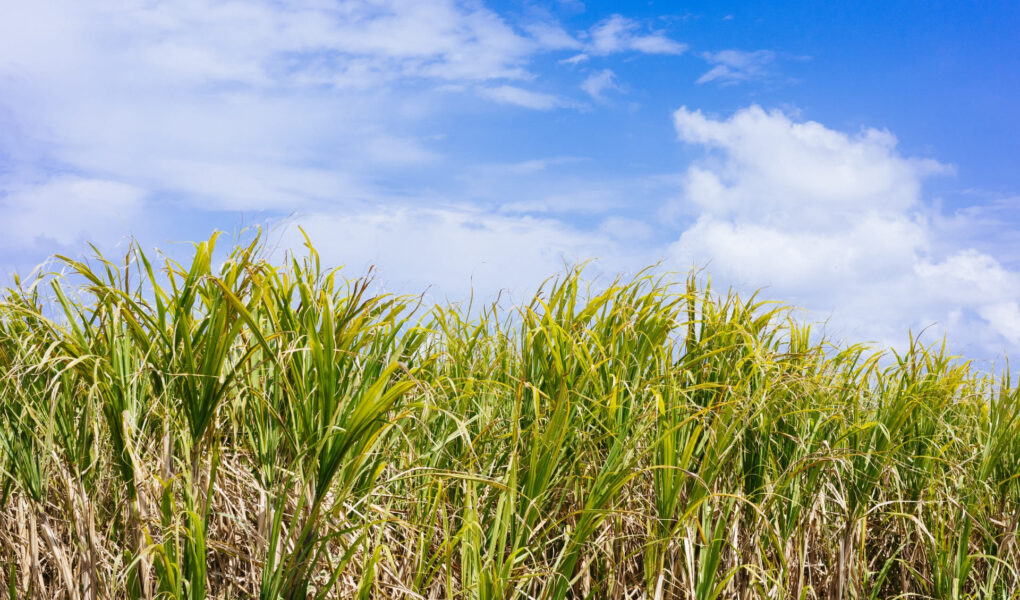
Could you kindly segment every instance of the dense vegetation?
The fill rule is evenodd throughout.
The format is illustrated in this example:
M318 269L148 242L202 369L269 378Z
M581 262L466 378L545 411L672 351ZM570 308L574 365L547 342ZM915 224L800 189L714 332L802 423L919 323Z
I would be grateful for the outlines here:
M151 259L134 246L122 261L57 259L67 273L18 282L0 297L0 562L4 596L23 598L605 598L1016 598L1020 592L1016 534L1020 508L1020 397L1006 376L998 381L915 341L902 355L828 345L777 305L710 293L695 276L676 283L650 275L588 288L579 269L569 272L519 307L421 306L417 298L378 295L367 279L349 280L321 266L313 248L274 266L258 241L214 260L215 238L195 246L191 265Z

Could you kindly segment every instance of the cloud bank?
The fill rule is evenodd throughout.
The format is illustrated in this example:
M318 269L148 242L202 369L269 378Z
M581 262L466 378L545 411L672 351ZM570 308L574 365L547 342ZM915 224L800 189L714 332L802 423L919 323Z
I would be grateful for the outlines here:
M924 179L951 173L951 168L929 159L910 159L899 154L895 137L885 130L867 129L852 135L833 130L815 122L796 122L784 113L751 106L721 120L684 107L674 112L674 124L680 141L705 148L706 158L685 170L680 198L670 207L672 215L686 214L695 220L668 249L675 261L708 265L713 273L746 289L767 286L769 296L792 300L822 316L832 315L835 330L884 343L900 342L909 326L915 332L932 328L931 334L951 333L955 341L978 348L1003 347L1016 344L1020 276L1002 266L995 258L971 248L952 247L940 242L941 232L922 196Z

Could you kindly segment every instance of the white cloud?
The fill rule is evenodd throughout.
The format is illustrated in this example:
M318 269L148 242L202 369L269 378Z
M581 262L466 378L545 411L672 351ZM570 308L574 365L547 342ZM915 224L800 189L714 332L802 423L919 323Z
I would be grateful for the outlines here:
M468 208L421 209L402 208L392 211L367 211L348 214L310 214L296 220L308 233L328 264L346 264L352 274L359 274L372 265L378 267L382 283L389 289L420 292L431 286L431 299L466 298L472 287L486 299L497 290L508 289L516 295L531 292L546 277L563 271L564 267L591 258L598 258L592 273L625 271L640 262L630 249L620 246L611 236L585 232L553 219L496 215ZM301 243L296 230L290 230L283 245L298 248Z
M591 75L582 82L581 89L594 99L600 101L604 100L604 95L607 91L619 89L616 79L615 73L609 69L605 69Z
M575 161L568 157L526 160L485 167L464 156L456 172L433 170L457 162L444 155L437 117L460 116L473 95L540 111L581 105L557 94L540 92L531 68L541 52L562 52L570 66L620 52L680 55L687 46L619 14L599 22L587 32L568 32L551 20L515 27L479 3L448 0L254 1L140 0L12 3L0 21L0 150L18 169L5 171L0 194L0 247L8 255L36 245L66 246L140 231L172 212L198 230L212 225L212 211L268 211L260 219L295 211L333 262L378 263L385 277L407 280L413 290L435 282L456 296L473 276L480 289L531 285L571 261L599 255L609 273L646 265L658 258L653 239L668 227L679 229L666 252L676 267L709 263L713 274L749 288L771 285L770 295L802 303L861 335L888 342L937 320L964 342L991 348L1020 344L1020 279L992 255L991 248L963 243L987 215L939 219L923 203L924 178L951 170L938 162L904 157L891 133L873 128L849 134L753 106L723 120L682 108L673 117L680 140L706 149L706 159L686 169L678 181L682 197L667 208L674 221L650 224L639 208L661 201L665 185L550 168ZM728 50L704 55L714 67L700 79L722 83L767 76L774 54ZM617 84L612 70L594 70L581 87L592 99L604 98ZM585 227L555 218L569 214ZM450 206L467 197L475 204ZM390 180L411 177L402 187Z
M634 51L651 54L669 54L676 55L684 53L688 46L670 39L660 32L653 32L646 34L638 33L640 26L638 22L619 15L614 15L594 25L590 32L590 42L588 51L595 55L606 55L619 52Z
M925 232L917 223L905 218L882 217L864 214L836 232L777 225L765 225L739 218L731 219L703 216L683 234L674 249L678 254L698 257L711 261L711 271L720 270L737 283L746 286L769 285L793 292L801 296L840 287L849 281L879 281L900 276L914 266L915 250L925 244Z
M732 49L715 52L707 52L701 55L709 63L715 66L697 79L696 83L700 84L714 81L722 83L734 83L742 81L761 79L768 76L768 68L775 60L777 54L768 50L744 51Z
M997 260L990 256L972 249L965 249L956 252L941 261L935 262L926 259L918 262L914 268L916 274L926 286L925 293L930 296L934 295L962 305L970 306L1001 302L1020 297L1020 279L1017 274L1004 268Z
M324 204L393 196L392 174L443 162L431 117L455 112L460 95L475 94L498 102L540 110L581 105L562 96L531 90L514 83L535 78L528 67L541 52L582 50L588 45L549 19L516 28L479 2L452 0L352 0L340 3L306 0L284 3L268 0L208 2L181 0L154 3L146 0L55 1L12 5L0 20L0 124L7 134L0 138L0 151L19 162L18 169L45 165L45 172L23 180L25 184L63 172L100 180L115 179L149 192L160 202L171 197L185 208L209 210L320 210ZM640 46L640 34L622 33L623 47Z
M635 52L647 54L680 55L687 51L688 45L671 39L660 31L640 32L643 28L640 22L616 14L600 21L591 27L589 31L580 33L578 38L571 36L555 25L541 24L527 28L538 42L551 49L583 50L567 58L559 60L559 64L575 66L590 60L592 55L600 57L623 52Z
M512 85L502 85L497 87L481 88L480 94L492 100L499 102L536 110L549 110L557 108L577 106L574 102L556 95L532 91Z
M797 224L820 226L867 210L901 212L914 206L919 199L922 177L950 170L934 160L903 158L896 150L896 138L886 130L866 129L855 135L848 135L828 128L816 122L795 122L779 111L768 112L754 105L725 120L712 119L697 111L682 108L674 113L674 123L681 141L723 151L723 164L695 166L687 172L688 197L702 209L713 214L727 214L736 210L761 220L794 219Z
M631 243L635 242L640 243L647 243L654 237L654 229L647 223L641 220L630 218L617 216L613 216L605 219L599 226L599 231L619 241Z
M458 190L460 172L434 172L453 163L443 152L442 118L475 110L471 95L537 110L583 106L572 99L527 88L535 58L548 52L587 57L583 52L679 52L680 45L619 16L595 27L596 44L587 32L569 32L549 18L515 25L475 0L350 0L345 2L252 0L199 1L99 0L95 2L55 1L11 5L0 20L0 152L15 163L0 183L0 238L11 247L69 245L86 238L100 243L145 230L162 239L231 222L240 214L263 221L287 214L358 214L364 221L368 203L380 210L416 202L421 210L467 196L496 211L511 198L536 198L541 190L555 212L603 212L618 202L619 190L607 192L591 181L522 184L520 196L508 191L524 175L546 172L548 166L576 160L568 157L519 161L503 171L485 174L486 190ZM600 233L583 233L546 218L535 222L539 232L560 226L568 239L611 238ZM525 223L534 217L501 215L497 224Z
M143 190L121 182L66 176L62 176L38 184L6 189L0 199L0 212L3 216L3 234L0 238L0 249L22 251L39 243L46 246L56 245L64 248L83 240L125 235L131 231L132 224L142 211L145 194Z
M663 196L676 190L674 181L659 181L655 178L624 176L610 172L593 176L592 158L582 157L552 157L509 163L480 165L466 169L458 175L459 188L453 198L471 198L476 206L483 206L500 213L511 215L556 216L568 221L583 223L590 228L595 226L594 215L617 215L643 219L648 208L659 206ZM660 256L652 256L653 261Z
M671 208L672 214L694 216L695 220L669 248L674 261L687 265L708 266L711 273L745 289L768 287L768 296L795 302L815 311L816 318L832 317L831 328L853 339L868 338L884 344L905 340L907 327L916 332L936 323L932 335L948 331L960 347L969 344L993 352L1019 340L1014 302L1020 294L1020 277L987 254L969 248L944 248L922 202L922 179L951 169L934 161L901 156L894 137L886 131L867 129L851 136L814 122L796 122L785 114L753 106L720 120L681 107L673 116L680 140L709 149L707 160L688 168L682 183L682 198Z
M565 31L562 27L555 23L549 22L537 22L525 26L524 28L534 40L540 44L543 48L559 50L565 49L576 50L582 48L582 43Z
M0 152L18 152L19 167L44 163L50 171L86 174L95 179L113 178L200 209L290 210L322 203L384 195L376 181L387 181L389 170L435 162L442 157L416 129L447 93L392 93L388 85L422 79L453 83L525 76L525 64L539 48L536 42L511 30L499 17L480 6L451 2L352 2L336 5L311 1L285 4L270 2L63 2L43 3L23 3L6 11L0 22L0 109L8 135L0 139Z
M530 36L509 26L501 17L478 3L447 0L356 0L337 4L306 0L282 4L266 0L207 3L190 0L154 3L143 0L81 2L57 1L12 6L0 21L0 109L8 135L0 141L0 150L63 172L114 174L133 185L191 201L203 208L289 209L334 198L366 197L376 181L388 181L389 169L433 163L443 157L419 131L430 116L449 107L451 92L431 88L470 90L486 81L531 78L526 66L538 52L575 45L555 24L533 25ZM498 87L490 96L534 107L568 104L550 96Z
M537 41L518 34L497 15L481 6L445 0L358 0L336 5L308 0L282 5L267 1L210 3L187 0L155 4L139 0L123 2L60 2L39 6L24 4L6 13L0 36L6 62L30 67L44 63L53 68L69 58L68 71L83 59L121 50L120 65L133 68L128 74L134 80L181 82L219 80L270 86L303 74L324 83L344 85L345 81L327 76L333 65L358 57L367 62L359 72L384 78L414 76L453 79L483 79L524 76L524 60L537 49ZM134 69L141 66L149 68L148 76ZM39 26L53 29L40 36Z
M581 53L582 54L577 54L565 59L560 60L559 63L563 64L576 65L591 59L588 55Z
M994 323L997 331L1015 347L1020 345L1020 303L1016 302L1004 301L1005 302L984 305L979 310L980 316L990 323Z
M405 165L414 165L434 162L441 157L438 153L424 147L420 141L413 138L382 135L367 140L366 149L373 161L380 164Z
M154 187L166 185L163 181L172 181L174 188L184 194L191 208L225 210L290 211L323 204L350 202L367 198L384 198L385 192L379 186L347 170L334 170L294 165L268 160L229 161L225 159L210 163L200 160L176 159L162 159L147 169L150 176L154 177Z
M478 168L478 170L486 174L507 175L529 175L545 171L553 167L580 163L585 161L584 157L563 156L535 159L511 163L485 165Z
M546 214L579 215L604 213L621 208L621 195L618 189L609 189L604 185L584 185L574 181L562 183L549 189L543 189L531 199L508 202L499 205L498 212L510 214Z

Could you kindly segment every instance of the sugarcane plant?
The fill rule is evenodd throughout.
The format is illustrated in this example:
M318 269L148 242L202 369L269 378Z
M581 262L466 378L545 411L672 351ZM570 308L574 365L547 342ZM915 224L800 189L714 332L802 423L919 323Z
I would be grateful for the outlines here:
M130 243L120 256L57 257L30 278L15 278L0 298L0 598L259 598L266 600L361 598L565 599L570 598L797 598L1020 598L1020 394L1007 369L991 374L950 353L948 342L911 335L895 350L833 342L792 308L759 295L714 290L706 273L675 275L654 267L630 278L592 279L585 264L568 269L516 304L505 297L433 304L422 297L386 294L373 276L326 265L308 238L300 248L273 251L257 230L226 243L222 234L168 254Z

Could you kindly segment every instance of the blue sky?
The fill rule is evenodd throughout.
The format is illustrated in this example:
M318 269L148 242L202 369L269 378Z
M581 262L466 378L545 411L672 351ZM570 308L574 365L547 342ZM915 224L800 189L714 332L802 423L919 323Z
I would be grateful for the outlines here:
M509 288L519 295L570 263L595 257L592 274L628 273L655 262L665 271L706 265L716 282L796 303L840 337L898 344L910 330L949 335L956 350L984 359L1020 349L1020 35L1020 7L1015 3L582 2L332 1L49 1L0 2L0 272L27 272L53 252L84 254L88 240L109 251L123 246L127 235L160 248L257 223L273 227L274 242L298 246L297 224L305 227L328 260L359 274L374 263L388 290L428 292L438 299Z

